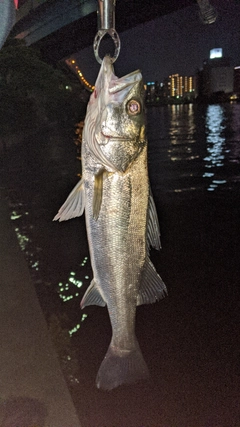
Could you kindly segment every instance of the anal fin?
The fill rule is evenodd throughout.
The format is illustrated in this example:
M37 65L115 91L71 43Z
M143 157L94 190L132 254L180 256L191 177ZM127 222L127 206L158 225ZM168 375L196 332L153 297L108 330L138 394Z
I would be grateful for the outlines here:
M93 279L90 285L86 291L84 295L80 304L80 305L82 309L87 306L92 305L105 306L106 304L99 291L97 288L96 283Z

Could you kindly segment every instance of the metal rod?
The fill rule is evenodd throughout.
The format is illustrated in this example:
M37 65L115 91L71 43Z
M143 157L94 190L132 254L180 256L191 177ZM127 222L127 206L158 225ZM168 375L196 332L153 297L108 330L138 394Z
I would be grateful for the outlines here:
M107 30L111 29L115 29L115 10L116 0L98 0L99 6L99 29L103 29Z

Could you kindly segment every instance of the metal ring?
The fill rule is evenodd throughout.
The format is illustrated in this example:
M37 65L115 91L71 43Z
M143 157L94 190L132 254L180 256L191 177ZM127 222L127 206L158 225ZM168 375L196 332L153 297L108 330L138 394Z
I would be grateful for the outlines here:
M94 40L93 47L96 60L101 64L102 64L102 60L99 56L99 49L100 43L104 36L108 33L111 37L115 45L115 51L113 57L111 58L113 63L115 62L119 55L120 49L120 40L118 34L115 29L111 28L112 29L100 29L96 35Z

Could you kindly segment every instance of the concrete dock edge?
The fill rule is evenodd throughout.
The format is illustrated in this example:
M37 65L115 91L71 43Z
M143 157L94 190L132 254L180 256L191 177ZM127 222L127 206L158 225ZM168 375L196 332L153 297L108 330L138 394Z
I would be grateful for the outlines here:
M16 235L10 219L10 213L4 191L0 189L0 423L1 427L80 427L80 422L60 367L58 357L49 335L46 321L43 314L33 285L30 276L26 262L18 244Z

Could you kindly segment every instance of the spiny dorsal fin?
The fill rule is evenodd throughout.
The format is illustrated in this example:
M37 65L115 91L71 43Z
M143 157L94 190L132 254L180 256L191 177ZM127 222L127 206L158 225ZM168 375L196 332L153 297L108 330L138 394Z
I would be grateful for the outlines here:
M104 177L107 173L107 172L103 167L94 177L94 185L93 204L93 216L95 220L97 220L99 216L100 211L102 202L103 186L103 181Z
M53 219L55 221L57 220L62 221L77 217L82 215L83 212L85 207L85 199L84 188L83 179L81 179L73 189L67 198L64 204L62 205L57 214Z
M151 190L150 186L149 189L149 200L148 209L147 230L147 235L148 251L150 247L150 246L158 250L161 248L160 237L160 231L157 213Z
M100 294L100 293L96 286L96 281L95 283L94 278L91 282L90 286L89 286L84 295L80 304L80 305L82 309L87 306L92 305L105 306L106 304L101 295Z
M147 304L154 303L158 300L164 298L167 294L167 289L164 283L161 278L156 271L155 268L149 258L147 258L143 268L140 287L137 299L137 305Z

